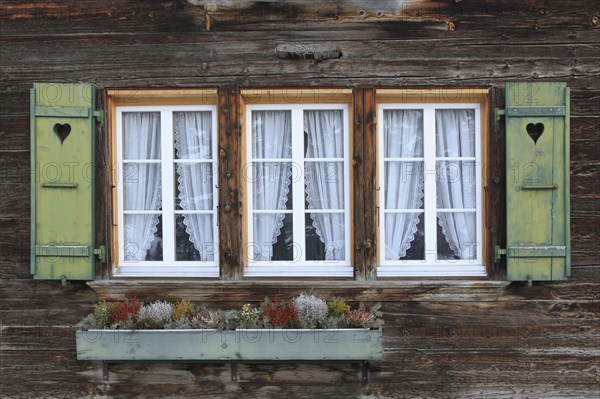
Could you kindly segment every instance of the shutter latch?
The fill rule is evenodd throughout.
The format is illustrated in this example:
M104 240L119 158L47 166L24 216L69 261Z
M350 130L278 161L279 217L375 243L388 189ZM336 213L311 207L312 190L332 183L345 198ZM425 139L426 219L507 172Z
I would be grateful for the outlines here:
M106 263L106 247L103 245L101 245L98 249L94 249L93 252L93 254L98 256L98 260L102 263Z
M495 127L497 128L499 124L500 118L500 117L505 115L505 110L501 108L494 108L494 119Z

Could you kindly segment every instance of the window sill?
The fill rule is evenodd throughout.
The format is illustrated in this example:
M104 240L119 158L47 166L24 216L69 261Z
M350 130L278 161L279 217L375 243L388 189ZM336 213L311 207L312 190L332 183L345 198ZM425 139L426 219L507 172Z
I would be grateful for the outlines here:
M198 302L245 302L260 301L266 296L292 297L302 292L309 291L322 296L337 296L344 297L351 301L383 302L423 301L440 302L486 302L498 300L510 282L506 281L474 280L389 280L367 281L339 280L271 280L263 279L234 281L214 280L207 281L189 280L143 279L117 279L92 281L87 284L95 290L100 299L115 301L123 299L127 296L136 296L140 298L183 298Z

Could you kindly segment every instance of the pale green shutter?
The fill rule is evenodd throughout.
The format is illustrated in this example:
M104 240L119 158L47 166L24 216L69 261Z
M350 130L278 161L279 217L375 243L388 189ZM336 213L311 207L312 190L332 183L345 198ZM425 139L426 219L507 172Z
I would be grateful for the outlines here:
M570 275L569 178L569 90L565 83L544 83L507 83L505 116L506 124L507 206L507 280L561 280Z
M32 165L31 198L31 271L35 279L80 280L93 280L95 273L94 249L94 189L95 167L94 159L95 119L99 114L95 110L95 89L89 84L75 84L36 83L31 91L31 161Z

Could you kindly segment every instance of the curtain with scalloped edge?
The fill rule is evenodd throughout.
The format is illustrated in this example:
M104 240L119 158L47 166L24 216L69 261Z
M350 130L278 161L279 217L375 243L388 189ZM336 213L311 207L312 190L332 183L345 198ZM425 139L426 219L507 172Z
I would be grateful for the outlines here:
M161 152L160 127L160 113L154 112L129 112L123 114L124 132L124 158L123 163L124 195L124 211L145 211L141 213L125 213L125 234L124 253L125 261L133 262L146 260L147 254L155 237L159 221L161 204L161 171L160 164L146 161L160 160Z
M437 162L437 209L475 209L476 205L475 165L473 161L450 160ZM436 110L436 140L437 156L457 158L475 156L475 119L473 110L463 109ZM438 212L438 222L451 249L456 257L463 260L475 259L476 237L476 213L472 211L459 212Z
M385 210L402 210L402 212L385 212L385 260L398 260L406 256L406 253L415 237L420 215L418 211L423 205L424 186L422 161L405 161L395 160L384 162L385 200ZM383 114L384 144L384 158L416 158L423 157L423 110L385 110ZM413 210L418 212L411 212L406 210Z
M317 234L325 247L325 260L345 260L345 233L344 172L343 162L344 152L343 112L339 110L313 110L304 112L304 128L307 136L305 170L305 186L307 197L308 209L321 211L309 213Z
M252 184L253 206L253 241L251 245L254 261L270 261L273 256L273 245L277 242L277 238L281 233L285 213L276 211L286 209L287 196L291 187L292 168L291 161L284 161L292 156L292 144L291 111L253 111L251 119L252 123L252 160L249 178Z
M213 183L214 167L212 162L176 162L177 181L179 192L179 204L183 211L192 211L183 215L183 222L191 241L198 252L202 261L214 261L217 247L214 236L213 203ZM212 160L212 112L206 111L202 112L174 112L174 136L177 159L189 161L198 160ZM202 213L194 213L194 211L205 211Z

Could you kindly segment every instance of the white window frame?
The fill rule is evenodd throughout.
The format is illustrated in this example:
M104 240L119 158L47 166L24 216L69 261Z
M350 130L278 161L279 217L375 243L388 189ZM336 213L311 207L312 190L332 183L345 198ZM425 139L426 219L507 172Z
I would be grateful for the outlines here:
M378 216L379 230L378 263L377 276L382 277L455 277L486 276L486 271L483 262L483 251L482 192L483 188L482 175L482 148L481 103L379 103L378 108L378 149L379 191L378 198L379 212ZM422 161L424 165L424 215L433 215L425 218L425 260L385 260L385 181L383 177L384 171L384 135L383 116L384 110L397 110L399 109L423 109L423 138L424 154L423 158L403 158L397 160L408 161ZM476 259L462 260L437 260L437 212L436 163L438 161L450 160L475 161L476 209L476 224L477 236ZM462 157L460 158L436 157L436 132L435 113L436 109L475 109L475 158Z
M246 116L245 120L246 150L247 167L243 174L246 179L247 223L247 240L245 244L243 256L247 266L244 276L253 277L353 277L353 268L351 262L351 230L350 217L351 211L350 196L351 188L349 165L350 150L349 109L348 105L340 103L324 104L281 104L249 104L245 106ZM252 111L291 111L292 117L292 191L294 208L291 212L293 216L293 233L295 244L299 239L303 241L298 244L301 250L295 260L289 261L254 261L252 248L253 236L253 195L250 170L252 161ZM322 261L306 260L305 251L305 216L304 159L304 114L306 110L343 110L344 148L344 159L332 158L332 162L343 162L344 167L345 241L345 260L326 260ZM298 141L302 144L294 145ZM302 204L301 208L296 204Z
M118 276L147 277L219 277L217 209L218 201L217 178L217 105L162 105L160 106L115 106L116 116L116 157L118 172L117 185L118 243L119 241L118 261L114 274ZM129 112L160 112L161 144L161 159L155 162L161 164L162 198L162 210L156 213L162 213L163 239L163 261L126 261L123 246L125 241L124 232L124 164L123 153L123 114ZM214 219L215 255L214 261L175 261L175 214L212 213ZM198 163L209 162L213 164L213 209L209 211L189 211L175 210L175 164L179 162L189 162ZM212 159L184 160L175 159L173 112L193 112L196 111L212 111Z

